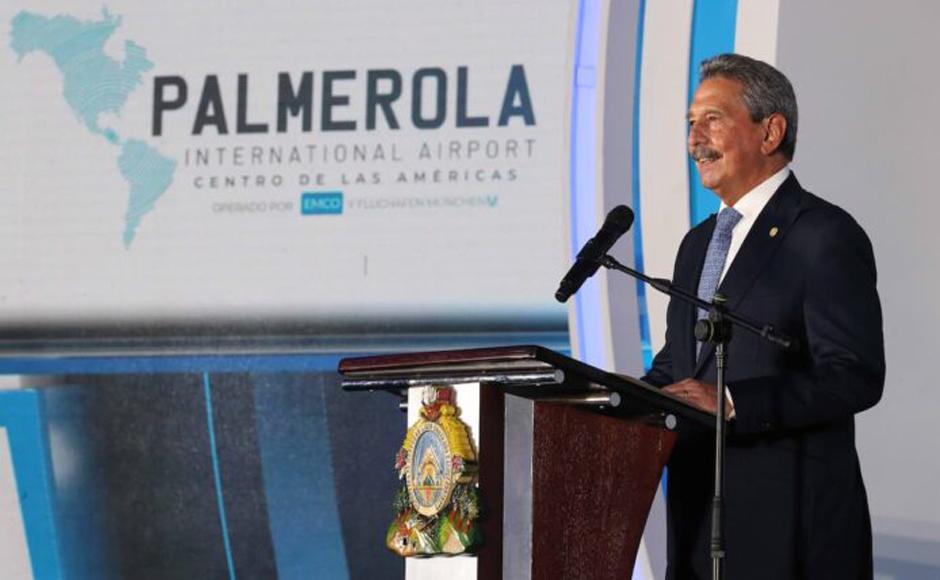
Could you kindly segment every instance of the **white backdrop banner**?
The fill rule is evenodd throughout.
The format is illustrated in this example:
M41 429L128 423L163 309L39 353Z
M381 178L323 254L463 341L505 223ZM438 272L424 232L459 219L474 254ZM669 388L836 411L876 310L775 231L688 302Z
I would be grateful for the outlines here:
M137 324L295 323L359 331L388 330L389 322L421 329L434 322L466 329L482 323L518 329L565 328L565 310L551 298L568 260L565 247L571 35L577 4L561 0L540 3L536 19L531 3L484 1L465 3L359 1L279 2L276 7L207 2L196 5L77 2L6 2L0 10L0 118L3 203L0 212L0 319L6 328L130 328Z

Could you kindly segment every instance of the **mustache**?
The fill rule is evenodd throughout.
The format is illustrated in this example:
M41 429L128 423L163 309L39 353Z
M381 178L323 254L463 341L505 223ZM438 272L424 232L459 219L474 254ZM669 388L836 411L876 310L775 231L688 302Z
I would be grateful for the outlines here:
M690 155L696 162L710 159L712 160L720 158L721 154L716 150L704 145L700 145L695 147L690 151Z

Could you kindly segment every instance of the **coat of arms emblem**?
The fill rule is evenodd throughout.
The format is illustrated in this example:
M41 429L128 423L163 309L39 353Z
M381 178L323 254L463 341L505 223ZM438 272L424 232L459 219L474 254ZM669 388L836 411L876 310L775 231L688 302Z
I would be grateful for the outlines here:
M456 405L454 389L448 387L429 387L424 390L419 418L408 430L403 444L396 457L396 469L404 483L396 495L395 506L397 514L387 533L386 544L393 551L402 556L457 554L474 551L481 539L477 523L479 515L479 501L477 485L477 457L468 426L459 419L459 409Z

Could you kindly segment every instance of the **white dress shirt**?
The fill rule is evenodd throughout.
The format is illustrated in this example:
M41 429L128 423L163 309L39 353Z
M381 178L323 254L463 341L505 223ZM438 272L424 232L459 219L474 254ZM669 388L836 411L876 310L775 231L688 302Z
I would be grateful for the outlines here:
M777 190L790 174L790 167L786 166L747 193L734 204L733 208L740 213L741 217L732 230L732 236L727 256L723 268L719 284L723 279L754 223L761 212ZM736 413L730 392L726 387L725 395L731 407L728 419L735 419ZM724 209L727 205L722 202L720 209Z
M732 230L732 236L728 252L719 282L720 285L755 221L775 192L790 174L790 167L786 166L740 198L732 207L742 215ZM728 207L722 202L721 209Z

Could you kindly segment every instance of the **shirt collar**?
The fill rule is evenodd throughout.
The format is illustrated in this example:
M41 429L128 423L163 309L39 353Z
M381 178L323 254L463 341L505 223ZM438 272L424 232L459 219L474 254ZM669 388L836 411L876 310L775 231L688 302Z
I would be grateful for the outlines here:
M739 199L733 208L742 215L742 221L749 221L755 219L763 209L776 191L782 184L790 174L789 166L786 166L755 187ZM722 201L720 210L728 206Z

